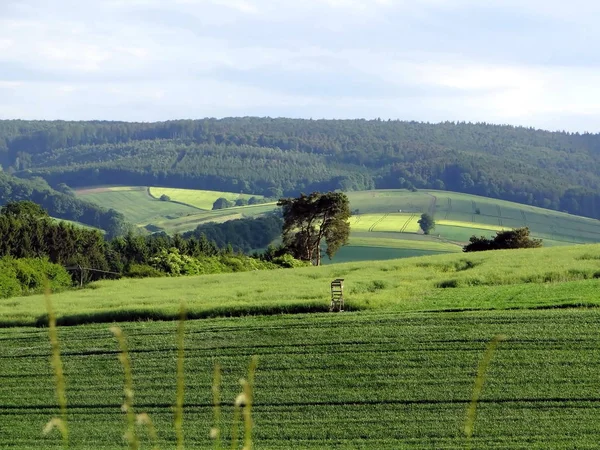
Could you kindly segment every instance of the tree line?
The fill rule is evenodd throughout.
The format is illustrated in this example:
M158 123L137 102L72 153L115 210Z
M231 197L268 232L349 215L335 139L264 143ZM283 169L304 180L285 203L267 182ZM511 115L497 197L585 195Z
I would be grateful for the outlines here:
M485 124L448 122L436 124L397 121L272 119L247 117L243 118L188 120L155 123L0 121L0 161L5 171L24 177L41 176L56 188L60 182L73 187L94 184L134 184L207 189L262 194L271 197L295 196L302 192L383 188L416 188L443 189L492 197L600 218L600 135L545 131L528 128Z
M248 253L268 247L276 238L281 237L283 221L278 213L274 213L254 218L246 218L227 221L223 223L209 223L200 225L194 230L181 235L186 239L194 237L200 240L203 236L210 241L215 243L218 248L224 249L231 245L232 251Z
M227 245L222 248L199 231L185 237L178 235L171 236L161 233L144 236L130 232L125 235L108 239L99 231L53 220L41 206L29 201L7 203L0 210L0 266L13 268L7 269L1 285L13 286L15 282L4 280L9 272L13 274L9 278L17 280L22 286L29 285L23 281L26 266L35 267L27 277L37 280L34 288L23 289L27 292L42 288L40 280L44 277L60 279L59 285L64 287L64 266L70 270L79 270L78 277L85 275L85 282L108 277L121 276L135 277L194 275L200 274L272 269L294 265L293 258L283 252L276 255L263 255L247 256ZM256 222L267 223L266 218Z

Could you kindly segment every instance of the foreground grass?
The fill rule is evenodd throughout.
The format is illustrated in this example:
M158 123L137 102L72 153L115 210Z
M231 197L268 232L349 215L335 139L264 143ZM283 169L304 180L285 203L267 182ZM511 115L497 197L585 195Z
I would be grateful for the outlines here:
M212 419L212 368L217 361L223 368L223 429L226 442L231 423L233 399L239 391L238 379L246 374L249 355L257 355L259 360L253 409L255 449L310 449L333 448L395 449L404 447L435 448L465 448L463 429L478 364L491 337L500 333L508 337L499 346L488 369L479 404L472 443L473 448L595 448L600 430L600 363L600 311L593 309L557 310L485 311L454 313L418 313L368 312L236 318L186 322L185 394L183 424L186 448L209 448ZM118 350L108 326L99 324L59 329L65 373L71 448L80 449L123 449L122 370L117 358ZM50 351L46 330L33 328L0 329L0 399L0 449L54 449L60 447L60 435L41 436L42 427L57 411L49 359ZM157 428L160 448L174 448L176 438L173 427L176 384L177 324L172 322L125 323L132 365L136 412L147 411ZM143 448L149 448L147 437L141 433Z
M600 245L577 246L487 252L468 254L452 254L379 262L337 264L329 266L175 278L133 279L100 282L87 289L60 293L53 296L58 323L65 324L177 318L179 302L185 301L190 318L327 311L330 297L329 284L332 279L344 278L347 310L426 311L464 309L495 309L584 305L591 306L600 305ZM10 326L42 324L46 322L43 298L38 296L0 300L0 326Z

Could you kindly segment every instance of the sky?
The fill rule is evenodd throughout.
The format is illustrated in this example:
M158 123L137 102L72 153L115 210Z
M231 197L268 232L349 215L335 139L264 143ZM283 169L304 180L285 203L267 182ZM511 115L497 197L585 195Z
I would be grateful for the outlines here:
M600 132L600 26L600 2L573 0L299 0L0 0L0 119L36 119L152 121L211 117L254 116L313 118L372 118L426 121L467 121L518 125L553 130Z

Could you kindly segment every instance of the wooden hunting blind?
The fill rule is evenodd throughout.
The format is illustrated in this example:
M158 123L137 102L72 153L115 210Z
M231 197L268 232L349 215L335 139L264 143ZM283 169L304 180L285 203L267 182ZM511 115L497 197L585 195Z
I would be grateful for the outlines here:
M331 297L330 312L340 312L344 310L343 285L344 279L336 279L331 282Z

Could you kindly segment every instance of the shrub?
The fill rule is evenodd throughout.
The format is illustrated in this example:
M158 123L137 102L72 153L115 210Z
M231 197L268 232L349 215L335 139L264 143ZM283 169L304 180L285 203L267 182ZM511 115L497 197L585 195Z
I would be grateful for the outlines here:
M530 231L528 227L523 227L512 230L504 231L498 231L493 239L488 239L484 237L471 236L470 243L463 248L463 252L469 252L504 249L531 248L537 248L542 247L542 240L530 238Z
M48 281L48 286L53 292L64 290L72 285L72 279L64 267L50 262L46 259L34 258L28 258L16 259L9 257L0 258L0 298L6 298L21 295L40 293L44 291L46 280Z
M291 255L287 253L281 256L273 258L272 262L277 265L284 268L292 268L310 266L310 262L307 262L296 259Z
M165 274L159 270L153 267L148 265L136 264L132 264L129 268L125 275L128 277L135 278L161 277L163 277Z

